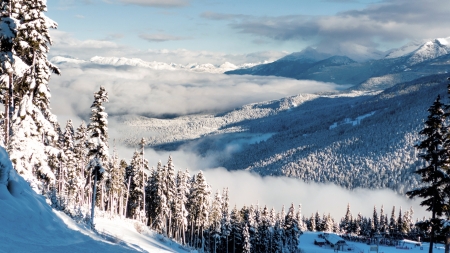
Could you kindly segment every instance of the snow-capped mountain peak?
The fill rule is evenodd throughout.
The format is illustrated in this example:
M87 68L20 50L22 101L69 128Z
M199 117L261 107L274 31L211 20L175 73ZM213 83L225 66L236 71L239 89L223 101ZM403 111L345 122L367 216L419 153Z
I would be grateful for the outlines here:
M51 61L56 64L62 64L66 63L79 64L90 63L103 65L122 66L132 66L148 68L158 70L171 70L169 71L180 70L207 73L223 73L227 71L234 70L240 68L249 68L259 64L262 62L256 63L245 63L241 65L236 65L229 62L225 62L219 65L216 65L208 63L203 64L195 63L189 63L185 65L173 63L167 63L154 61L150 62L137 58L113 57L108 57L94 56L88 61L62 56L56 56L51 59Z
M448 41L450 41L450 37L446 38L438 38L431 41L428 41L423 44L418 48L409 54L408 64L413 65L420 63L424 61L436 58L450 53L450 48L448 45Z

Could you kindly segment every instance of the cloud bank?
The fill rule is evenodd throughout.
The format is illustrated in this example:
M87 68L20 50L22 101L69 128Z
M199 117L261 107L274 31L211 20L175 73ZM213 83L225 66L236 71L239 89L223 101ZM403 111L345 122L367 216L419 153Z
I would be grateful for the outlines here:
M105 66L93 64L66 64L61 66L62 76L52 76L50 83L52 94L52 104L53 112L58 115L63 114L76 115L81 118L88 118L93 97L93 93L98 90L100 85L105 87L109 95L109 102L106 106L106 111L111 115L125 115L130 114L157 117L163 117L169 115L183 115L208 112L212 113L226 111L250 103L277 99L301 93L310 93L333 90L339 87L331 83L324 83L313 81L302 81L291 79L275 77L235 76L220 74L197 73L185 71L175 71L153 70L144 68L124 66Z
M238 65L246 63L253 63L269 61L274 61L288 54L287 52L269 51L265 51L242 54L229 54L221 52L201 51L196 51L184 49L177 49L173 50L163 49L156 49L140 50L117 43L114 41L124 36L120 34L113 34L107 37L103 40L79 40L74 38L71 34L56 30L51 30L51 34L53 41L53 45L49 55L49 59L55 56L69 56L84 60L88 60L95 56L138 58L147 61L154 61L170 63L171 62L185 65L191 63L195 63L204 64L208 63L218 65L228 62ZM165 36L152 34L147 36L144 34L140 38L152 40L158 40L190 39L169 35Z
M336 15L320 16L294 15L282 16L248 16L208 12L202 13L201 17L212 20L229 20L229 26L239 33L249 34L259 37L272 39L276 41L287 41L292 40L309 41L323 51L335 54L353 55L357 57L356 53L351 51L356 47L359 52L360 58L366 56L373 56L380 52L376 50L379 46L402 43L406 41L427 38L447 37L450 33L450 28L447 24L450 2L439 0L424 1L420 0L386 0L369 6L361 10L354 10L337 13Z

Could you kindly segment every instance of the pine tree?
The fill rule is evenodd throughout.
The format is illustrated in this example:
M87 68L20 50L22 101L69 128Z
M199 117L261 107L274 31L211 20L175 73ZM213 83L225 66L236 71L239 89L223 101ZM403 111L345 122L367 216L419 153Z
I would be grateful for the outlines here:
M217 191L212 202L211 208L209 212L209 222L210 232L212 236L213 240L213 246L214 252L218 251L217 250L218 245L220 242L220 238L222 233L221 229L222 207L222 198L219 192L220 191Z
M123 210L123 198L125 191L124 183L125 175L125 167L121 166L121 161L119 161L119 158L115 149L114 149L109 168L110 168L110 174L111 182L109 191L110 197L109 195L110 209L112 214L121 214L121 210Z
M378 233L379 231L379 220L376 208L376 206L374 206L372 222L373 222L373 229L372 233Z
M314 214L312 214L310 219L310 223L309 230L314 232L315 230L316 232L316 220Z
M347 233L351 232L350 231L350 223L352 215L350 209L350 205L348 202L347 209L346 213L340 225L340 229Z
M403 222L404 224L402 212L402 207L400 207L398 216L397 225L397 226L396 230L399 236L403 237Z
M39 184L36 179L43 179L46 184L54 182L55 176L48 164L48 156L57 154L56 143L58 136L55 130L57 121L55 116L50 112L50 94L48 83L52 72L59 74L59 70L47 60L47 55L51 41L49 29L56 28L57 24L43 14L47 11L44 0L34 1L11 1L10 18L20 22L15 26L21 28L17 30L16 36L13 40L12 51L14 58L14 62L16 66L11 87L10 98L15 97L10 107L10 117L12 133L8 148L9 154L16 170L30 182L32 187L36 188ZM22 74L18 75L18 63L22 63Z
M235 205L232 211L231 210L230 219L231 229L230 238L232 243L230 244L232 245L230 251L234 253L240 250L242 247L241 245L243 244L242 231L243 230L241 216L240 217L239 212L236 207Z
M90 181L90 177L85 174L85 168L88 162L87 153L88 155L87 145L87 141L88 137L87 128L83 120L80 125L76 130L74 137L75 144L74 145L74 154L76 162L76 167L82 181L86 183L80 187L79 192L80 197L81 195L81 200L80 205L86 204L86 199L90 199L90 196L87 196L85 192L90 192L91 187ZM89 187L87 191L85 189L85 187Z
M393 206L393 207L390 220L389 227L389 232L391 236L395 237L396 235L397 219L396 220L395 210L395 206Z
M231 224L231 220L229 210L229 205L228 188L224 188L223 190L222 199L222 217L221 221L222 241L222 251L228 252L229 244L229 237L231 233L232 229Z
M176 186L177 192L175 200L174 220L175 226L174 225L175 233L175 239L183 244L187 243L185 239L185 234L187 227L187 220L188 212L186 206L187 202L187 198L189 194L190 189L189 188L189 172L187 169L186 172L178 171L177 175L176 180L177 185Z
M249 228L247 224L244 225L243 234L243 240L244 240L243 244L243 248L242 252L245 253L251 253L252 247L250 237Z
M449 160L448 152L445 148L446 138L448 134L448 130L445 124L446 118L443 105L440 100L440 96L438 96L432 106L428 109L429 115L425 123L425 128L418 133L425 136L425 140L421 141L416 147L419 151L423 151L418 156L425 161L425 166L414 172L422 176L421 180L426 186L407 192L409 198L420 197L424 199L421 203L422 206L427 206L426 210L432 212L431 225L430 248L429 252L432 253L434 241L434 236L440 224L440 217L442 216L447 203L446 196L448 196L446 189L450 186L447 171Z
M173 215L172 214L175 208L175 203L174 201L176 194L175 169L172 158L170 155L167 164L168 165L164 167L166 171L166 177L164 181L165 183L165 193L167 201L167 206L168 208L166 212L166 218L167 222L168 232L169 236L172 232L171 229L172 225L171 225L173 217Z
M288 211L287 215L286 215L284 224L286 246L289 252L295 252L296 249L298 244L298 238L300 234L297 221L295 218L294 213L295 215L295 209L293 204L291 204L291 206ZM332 226L331 224L328 228L329 223L328 222L326 226L327 232L328 232L332 230ZM328 218L330 218L330 222L331 222L331 218L329 215Z
M208 223L209 215L209 206L210 190L210 186L206 182L205 178L201 170L193 179L191 191L189 199L189 210L191 218L191 230L194 246L198 248L204 243L203 233Z
M104 162L108 160L108 127L107 114L103 105L103 103L108 102L108 95L104 87L100 87L100 90L94 94L94 101L91 107L91 116L90 118L91 122L87 128L89 134L89 138L87 141L87 145L89 152L88 154L91 159L96 159L100 162Z
M64 153L65 158L64 165L66 169L67 173L67 188L69 200L69 203L72 204L76 201L78 203L82 196L78 196L80 187L83 187L83 180L77 169L77 163L76 158L74 152L74 131L72 121L68 120L66 125L65 130L63 137L63 145L62 149Z
M386 232L386 226L387 228L385 221L384 207L382 204L380 212L380 216L379 231L383 234L387 233Z

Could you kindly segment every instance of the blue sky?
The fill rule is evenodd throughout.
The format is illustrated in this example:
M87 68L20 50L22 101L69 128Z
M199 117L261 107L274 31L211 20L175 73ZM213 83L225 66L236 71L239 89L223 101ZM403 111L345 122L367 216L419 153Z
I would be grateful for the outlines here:
M116 51L110 54L117 56L122 50L125 56L132 51L136 54L150 50L186 50L195 52L204 51L223 54L245 54L267 52L273 52L270 57L264 54L266 58L281 56L287 52L300 51L309 45L331 53L344 54L355 51L363 58L372 56L382 51L402 45L412 40L449 36L448 15L450 8L450 0L384 0L276 0L154 0L48 0L48 16L59 24L58 30L68 38L77 41L99 41L116 45ZM108 54L102 46L98 53Z

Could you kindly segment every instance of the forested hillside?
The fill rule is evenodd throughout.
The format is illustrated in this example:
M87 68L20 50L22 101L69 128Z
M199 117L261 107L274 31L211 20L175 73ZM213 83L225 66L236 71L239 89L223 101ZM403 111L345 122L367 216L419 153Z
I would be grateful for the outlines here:
M347 188L390 188L402 193L418 184L416 176L411 173L417 164L417 152L413 147L418 138L418 133L427 114L427 108L438 94L446 98L445 75L434 75L399 84L382 92L374 93L362 93L354 92L329 95L300 95L280 100L253 104L219 115L197 115L165 120L129 117L119 119L125 125L118 130L123 133L124 138L119 140L130 145L135 145L138 135L148 136L150 146L157 149L167 150L186 149L204 156L214 155L216 159L216 166L223 166L231 170L247 169L266 175L285 175L315 182L332 182ZM230 145L236 148L230 150Z

